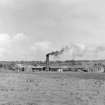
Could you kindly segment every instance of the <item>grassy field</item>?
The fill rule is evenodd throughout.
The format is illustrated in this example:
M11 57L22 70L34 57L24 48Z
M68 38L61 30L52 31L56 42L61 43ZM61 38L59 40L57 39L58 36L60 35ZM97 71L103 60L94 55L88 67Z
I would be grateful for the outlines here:
M32 74L33 73L27 74L29 73L0 73L0 105L105 105L105 74L99 73L72 73L52 73L39 72Z

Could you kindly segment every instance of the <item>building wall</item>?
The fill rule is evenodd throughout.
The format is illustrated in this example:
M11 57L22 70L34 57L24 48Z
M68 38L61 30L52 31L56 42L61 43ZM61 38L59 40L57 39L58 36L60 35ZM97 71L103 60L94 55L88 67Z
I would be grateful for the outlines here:
M90 67L88 67L88 72L104 72L105 70L105 69L103 65L100 65L96 64L98 65L94 65Z

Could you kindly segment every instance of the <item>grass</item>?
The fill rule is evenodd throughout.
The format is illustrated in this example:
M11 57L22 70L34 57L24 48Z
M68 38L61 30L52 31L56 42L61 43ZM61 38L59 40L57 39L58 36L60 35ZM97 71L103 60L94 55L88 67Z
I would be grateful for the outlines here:
M91 73L87 72L89 73L85 72L40 72L42 73L39 72L34 73L37 74L37 75L51 78L74 78L87 79L94 79L101 80L105 80L105 73Z
M62 73L56 72L58 73L40 72L34 72L36 73L31 74L33 73L0 73L0 105L104 105L105 89L105 74L103 73L69 73Z

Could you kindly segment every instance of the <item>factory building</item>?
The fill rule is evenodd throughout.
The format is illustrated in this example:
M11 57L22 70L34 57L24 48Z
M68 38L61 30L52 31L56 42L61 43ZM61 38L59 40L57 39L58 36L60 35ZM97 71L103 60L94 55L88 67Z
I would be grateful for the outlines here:
M104 65L100 64L95 64L87 68L87 71L90 72L105 72L105 68Z

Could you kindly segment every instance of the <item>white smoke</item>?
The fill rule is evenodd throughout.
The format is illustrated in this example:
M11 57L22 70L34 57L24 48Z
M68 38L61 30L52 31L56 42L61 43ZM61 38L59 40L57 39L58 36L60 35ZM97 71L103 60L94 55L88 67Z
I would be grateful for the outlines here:
M74 44L73 43L71 44L67 46L67 45L60 50L53 51L47 54L52 55L53 55L53 58L56 59L72 59L72 60L80 58L84 56L86 50L86 46L83 44L78 43Z
M72 58L73 60L79 57L83 57L85 53L86 49L86 46L83 44L75 43L77 44L71 44L70 47L69 52L71 56L71 60Z
M69 44L69 45L65 47L60 50L56 50L55 52L54 50L48 54L53 55L54 55L53 58L57 60L59 59L64 60L64 59L67 60L65 59L70 60L79 60L77 59L82 60L89 60L104 59L105 57L105 46L103 45L90 45L78 43L73 43Z

